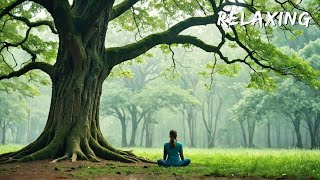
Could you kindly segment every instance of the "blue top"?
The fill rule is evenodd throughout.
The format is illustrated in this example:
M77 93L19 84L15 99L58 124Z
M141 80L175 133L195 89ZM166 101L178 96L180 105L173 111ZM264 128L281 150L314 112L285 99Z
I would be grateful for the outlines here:
M172 148L170 145L170 143L165 143L164 146L164 151L167 152L168 156L166 160L167 160L167 163L173 165L177 164L181 161L180 157L180 153L183 153L182 143L178 142L176 142L176 146Z

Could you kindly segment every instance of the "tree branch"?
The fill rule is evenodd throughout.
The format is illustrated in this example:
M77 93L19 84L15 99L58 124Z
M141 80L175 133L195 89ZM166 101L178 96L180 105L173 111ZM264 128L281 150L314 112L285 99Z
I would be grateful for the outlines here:
M24 0L16 0L15 2L11 4L7 7L3 9L0 13L0 18L1 18L7 14L13 9L24 2L26 1Z
M16 20L24 22L29 28L42 26L45 25L49 27L53 33L58 34L57 30L55 29L54 24L52 21L42 21L30 22L29 19L28 19L24 17L17 16L10 13L8 13L9 16Z
M125 0L120 3L114 6L111 14L109 18L109 22L110 21L118 17L128 10L135 4L140 0Z
M35 3L37 3L41 5L50 13L54 20L58 32L66 34L70 32L73 32L75 28L74 24L74 20L73 16L71 12L71 8L69 3L68 0L34 0Z
M37 69L42 71L46 73L51 77L52 75L52 65L48 64L49 63L39 62L31 62L23 67L19 70L18 71L14 71L10 73L7 75L0 75L0 81L4 79L9 79L13 77L18 77L25 74L30 71L33 70Z
M115 62L110 62L113 66L134 58L144 53L155 46L161 44L172 44L176 43L183 44L187 43L191 44L195 43L201 45L206 48L213 48L208 46L200 40L195 37L189 36L177 35L182 31L190 27L202 25L212 24L217 21L217 15L211 15L213 16L199 17L192 17L178 23L162 33L158 33L150 35L141 40L131 44L122 47L110 48L106 49L106 55L105 59L111 59ZM213 51L217 52L216 50Z

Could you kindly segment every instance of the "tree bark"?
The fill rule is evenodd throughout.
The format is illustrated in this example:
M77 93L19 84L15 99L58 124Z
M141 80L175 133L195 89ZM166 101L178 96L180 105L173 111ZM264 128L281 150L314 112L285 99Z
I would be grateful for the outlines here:
M270 119L268 119L267 126L267 142L268 148L271 148L271 128Z
M281 127L280 120L277 120L276 133L276 143L278 148L281 148L282 147L281 140L281 129L280 125Z
M29 102L28 117L27 126L26 139L26 143L27 145L30 141L30 133L31 119L31 99Z
M256 122L255 120L247 120L248 126L248 139L249 137L248 142L249 142L248 146L251 147L255 147L254 143L253 142L254 134L255 130L255 126Z
M289 116L291 119L293 123L294 127L294 131L296 135L296 141L297 139L296 146L298 148L303 148L302 142L302 138L300 130L300 126L301 122L300 121L300 117L298 113L299 112L296 112L294 117Z
M243 123L244 122L240 121L239 122L241 129L244 143L244 146L247 147L248 146L246 134Z
M147 122L146 118L145 116L144 121L141 132L140 143L140 147L144 146L143 145L143 141L144 133L146 130L146 120Z
M317 114L313 115L306 114L306 121L307 123L310 136L311 145L311 149L314 149L319 147L319 132L320 124L320 120Z
M127 147L127 129L125 119L121 119L123 120L120 120L121 124L122 134L122 142L121 140L122 144L122 147Z
M4 127L0 128L2 129L2 145L5 145L6 139L6 128Z
M135 142L137 129L138 127L138 111L136 106L134 105L132 105L130 109L131 115L131 122L132 128L130 141L129 146L132 147L136 146Z

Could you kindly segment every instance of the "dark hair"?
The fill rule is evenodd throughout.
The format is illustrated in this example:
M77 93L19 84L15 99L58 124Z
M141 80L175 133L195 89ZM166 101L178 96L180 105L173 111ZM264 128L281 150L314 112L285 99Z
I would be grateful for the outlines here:
M169 141L171 148L174 148L176 146L177 136L177 131L175 130L171 130L169 134L170 138L170 143Z

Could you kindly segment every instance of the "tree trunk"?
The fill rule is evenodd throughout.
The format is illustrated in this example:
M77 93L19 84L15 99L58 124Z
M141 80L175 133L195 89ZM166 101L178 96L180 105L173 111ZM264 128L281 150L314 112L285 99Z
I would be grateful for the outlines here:
M270 119L268 119L267 126L267 142L268 148L271 148L271 128Z
M308 125L308 129L310 134L311 148L312 149L318 148L319 146L318 137L319 139L319 133L320 123L319 118L317 114L315 115L310 115L306 114L306 121Z
M16 140L16 136L17 132L16 133L16 129L13 125L11 126L10 127L12 139L12 142L10 142L14 144Z
M243 123L244 122L240 121L239 122L241 129L244 143L244 146L247 147L248 146L246 134Z
M152 134L153 130L153 118L152 120L153 112L152 114L151 112L147 114L146 117L146 125L145 129L146 133L146 147L152 147L153 143L152 145L153 133Z
M248 126L248 139L249 137L248 142L249 142L248 146L251 147L255 147L254 143L253 142L254 135L255 129L255 122L256 122L255 120L251 120L253 122L249 122L251 121L249 120L247 120Z
M4 127L2 127L2 145L5 145L6 139L6 128Z
M152 147L152 141L150 129L150 124L151 126L150 122L147 122L146 125L146 147Z
M31 119L31 99L29 102L28 117L27 125L26 140L26 144L30 142L30 133Z
M297 130L296 128L298 127L295 127L296 131L295 129L295 131L297 140L296 147L301 148L303 148L302 142L302 138L300 130Z
M302 142L302 138L300 130L300 119L298 114L296 113L295 112L295 117L291 117L292 122L293 122L295 134L296 134L296 138L297 142L296 143L296 147L301 148L303 148Z
M281 140L281 129L280 124L281 126L280 121L281 120L277 120L276 133L276 143L278 148L281 148L282 147Z
M147 120L148 119L144 118L144 122L142 127L140 141L140 147L144 146L143 145L143 141L144 133L146 130L146 124Z
M131 147L137 146L135 144L136 135L138 124L138 111L135 105L134 104L131 108L131 117L132 123L131 121L132 125L131 123L132 126L131 137L129 145Z
M122 136L122 142L121 140L122 144L122 147L127 147L127 129L125 119L121 119L120 122L121 122Z
M187 107L187 120L189 128L190 145L190 147L195 147L194 138L194 112L193 107Z

